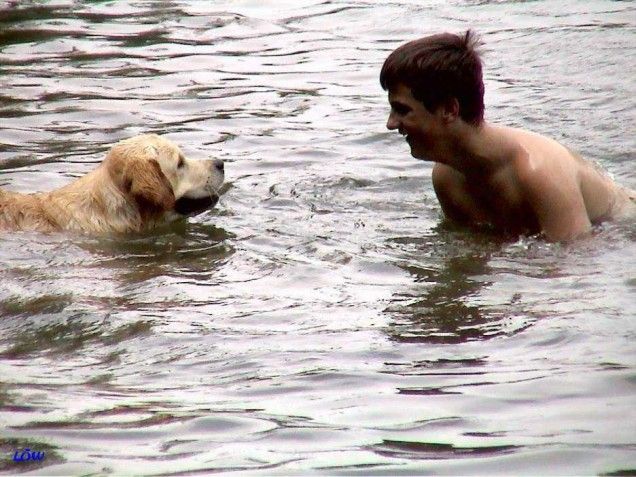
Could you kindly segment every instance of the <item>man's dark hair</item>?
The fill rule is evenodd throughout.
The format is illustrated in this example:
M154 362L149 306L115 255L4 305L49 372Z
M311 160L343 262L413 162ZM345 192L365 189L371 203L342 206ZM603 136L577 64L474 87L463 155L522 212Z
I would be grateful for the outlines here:
M478 126L483 120L484 110L484 88L482 74L482 63L477 49L480 44L479 38L471 29L462 35L446 33L429 36L409 42L399 47L388 56L383 65L380 75L380 84L384 90L391 90L402 84L410 88L414 98L421 102L430 112L434 112L437 108L455 97L459 104L459 116L467 122Z

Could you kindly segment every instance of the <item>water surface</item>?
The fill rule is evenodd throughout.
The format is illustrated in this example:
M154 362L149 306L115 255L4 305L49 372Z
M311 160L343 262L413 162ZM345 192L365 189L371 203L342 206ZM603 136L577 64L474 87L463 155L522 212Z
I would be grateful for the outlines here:
M633 473L636 468L635 404L636 227L606 223L589 238L568 246L548 244L535 238L508 241L443 225L430 180L431 165L411 159L403 139L384 128L389 108L377 78L383 60L398 44L428 33L476 28L484 36L487 119L550 135L603 166L622 183L636 189L634 128L636 87L636 10L632 3L606 0L524 1L213 1L64 1L0 1L0 187L23 192L56 188L96 167L112 143L138 133L157 132L175 140L189 156L225 159L227 183L220 205L185 224L128 239L18 233L0 236L0 471L9 473L118 475L193 475L243 470L251 474L558 474L564 475ZM13 452L27 447L48 452L42 464L12 464Z

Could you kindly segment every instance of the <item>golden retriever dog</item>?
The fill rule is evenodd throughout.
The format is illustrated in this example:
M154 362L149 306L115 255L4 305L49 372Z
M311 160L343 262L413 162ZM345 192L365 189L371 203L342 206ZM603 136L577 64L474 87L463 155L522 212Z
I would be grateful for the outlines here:
M219 198L219 191L224 179L224 166L222 160L194 160L185 158L179 147L169 140L154 134L135 136L113 146L102 163L96 169L62 188L49 192L24 194L0 190L0 230L67 231L95 234L142 232L189 215L194 215L214 206Z

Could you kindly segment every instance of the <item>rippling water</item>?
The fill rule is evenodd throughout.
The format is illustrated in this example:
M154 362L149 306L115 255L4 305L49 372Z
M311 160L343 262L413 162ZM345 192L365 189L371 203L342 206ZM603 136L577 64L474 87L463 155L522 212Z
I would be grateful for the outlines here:
M636 471L635 399L636 229L633 225L604 225L588 239L563 247L528 238L513 243L440 225L440 211L430 183L431 165L413 160L401 138L385 129L388 107L377 78L387 53L404 41L440 30L462 31L471 25L484 35L488 119L549 134L604 166L622 183L635 189L636 8L632 2L589 0L310 1L51 1L0 1L0 187L24 192L58 187L94 168L112 143L141 132L158 132L179 143L189 156L224 158L228 185L216 209L165 231L122 239L19 233L0 236L0 470L6 473L171 475L240 470L255 474L628 474ZM13 452L26 448L47 452L42 463L13 463Z

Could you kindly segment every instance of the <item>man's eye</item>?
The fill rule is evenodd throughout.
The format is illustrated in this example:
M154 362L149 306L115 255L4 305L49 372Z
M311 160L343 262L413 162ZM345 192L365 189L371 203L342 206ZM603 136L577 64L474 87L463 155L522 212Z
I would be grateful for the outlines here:
M406 115L409 111L409 108L406 107L401 105L394 105L393 108L394 112L399 115L402 116Z

